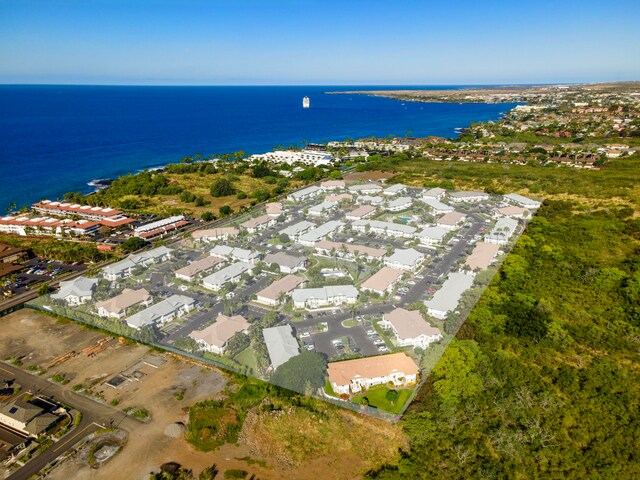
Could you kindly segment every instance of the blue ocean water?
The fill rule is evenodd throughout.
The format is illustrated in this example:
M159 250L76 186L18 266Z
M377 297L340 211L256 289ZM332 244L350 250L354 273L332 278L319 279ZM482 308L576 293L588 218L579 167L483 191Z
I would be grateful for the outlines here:
M433 104L406 102L361 95L328 95L326 91L369 89L381 87L123 87L101 86L6 86L0 86L0 214L13 202L21 206L45 198L56 198L68 191L92 191L87 183L93 179L108 178L162 165L196 153L205 155L241 150L251 153L269 151L276 145L287 145L304 141L316 142L371 136L434 135L452 137L455 128L468 126L469 122L495 119L514 106L509 104ZM311 109L302 109L301 103L304 95L311 98Z

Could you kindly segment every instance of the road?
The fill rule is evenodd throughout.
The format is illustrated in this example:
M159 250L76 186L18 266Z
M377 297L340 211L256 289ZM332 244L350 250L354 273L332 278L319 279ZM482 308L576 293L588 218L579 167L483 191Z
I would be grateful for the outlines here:
M26 480L71 448L88 435L100 429L111 426L131 430L140 425L139 421L113 408L76 393L62 385L49 382L45 379L30 374L14 366L2 363L0 367L3 376L12 379L22 387L24 392L17 396L25 394L27 390L63 403L69 405L81 413L82 419L78 426L73 429L48 449L30 461L7 478L7 480Z

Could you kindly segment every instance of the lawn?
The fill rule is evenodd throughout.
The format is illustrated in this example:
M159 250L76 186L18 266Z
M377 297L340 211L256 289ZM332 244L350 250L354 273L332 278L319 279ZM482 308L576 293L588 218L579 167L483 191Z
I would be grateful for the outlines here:
M251 347L248 347L237 355L236 354L235 360L240 363L249 367L254 375L258 370L257 364L253 350Z
M361 403L362 398L366 396L369 401L369 405L392 413L400 413L400 412L411 395L414 389L403 389L397 390L399 395L396 401L392 405L386 398L386 393L390 390L385 386L376 386L371 388L363 395L359 395L352 397L352 400L357 403Z

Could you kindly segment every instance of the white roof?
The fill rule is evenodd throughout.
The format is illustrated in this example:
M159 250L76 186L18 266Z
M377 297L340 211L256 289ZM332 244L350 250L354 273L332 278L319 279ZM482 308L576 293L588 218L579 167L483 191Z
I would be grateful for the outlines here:
M316 227L316 224L305 220L294 224L283 229L278 233L287 235L290 237L294 237L298 235L302 232L304 232Z
M496 223L489 234L485 235L485 239L490 239L498 241L507 241L513 234L518 224L518 221L512 218L508 217L501 217Z
M171 254L171 250L165 246L161 246L150 250L143 251L139 253L130 255L128 258L136 264L138 264L148 260L152 260L156 261L158 259Z
M329 221L322 225L301 235L299 239L300 241L311 242L316 242L323 239L330 234L336 230L343 227L346 223L339 221Z
M182 295L173 295L168 298L137 313L127 318L126 321L128 325L134 328L140 328L146 325L150 325L155 323L165 316L171 315L181 308L188 305L193 305L195 301L193 298Z
M413 201L412 198L408 197L400 197L388 203L388 207L390 208L399 207L403 207L406 205L411 205Z
M349 298L358 298L358 290L352 285L337 285L335 286L328 286L316 288L306 288L293 290L292 295L293 302L305 302L310 299L325 300L335 297L343 296Z
M422 194L423 198L432 198L434 199L446 193L446 190L442 188L438 187L435 187L430 189L423 192Z
M412 268L415 264L424 259L424 254L412 248L407 249L398 249L390 256L385 259L385 263L393 264L397 264L404 265Z
M421 238L428 238L438 242L442 241L442 239L450 232L446 228L439 226L426 226L419 232L415 235Z
M484 192L478 191L458 191L449 193L449 197L457 199L474 198L474 197L485 198L489 198L489 194Z
M71 296L82 297L91 297L98 282L98 279L92 279L82 276L80 276L72 280L60 282L60 287L58 292L51 294L51 298L58 299L65 299Z
M448 312L456 309L463 293L471 287L473 283L473 275L466 274L462 272L455 272L450 274L439 290L434 295L431 300L425 301L426 306L431 309L443 312Z
M204 278L201 282L212 285L221 285L246 272L253 269L253 267L250 263L242 262L237 262L219 270Z
M291 358L296 356L300 353L298 343L293 333L292 325L284 325L282 326L272 327L263 329L263 335L272 365L274 369L285 363Z
M362 219L364 220L357 220L352 222L352 226L355 227L370 225L371 227L375 229L395 231L401 232L407 234L412 234L416 232L416 228L408 225L374 220Z
M508 194L503 196L509 200L524 207L532 207L537 208L541 205L541 201L531 199L527 197L523 196L519 194Z
M429 207L437 212L451 212L455 210L454 207L451 206L439 201L434 198L422 197L421 200L424 203Z
M374 183L369 183L367 184L363 184L353 185L348 188L350 191L356 193L363 192L380 191L384 189L379 185Z
M304 189L294 192L293 192L288 196L295 199L300 198L302 198L309 195L314 195L321 191L321 188L317 186L311 186Z
M336 205L337 205L337 202L330 201L326 201L319 204L313 206L309 208L309 212L320 213L324 212L326 210L330 209Z
M233 257L239 260L248 261L254 260L259 258L259 254L246 249L236 247L232 247L225 245L217 245L210 251L210 255L223 258Z
M394 184L384 190L385 195L386 194L394 194L399 193L405 190L406 190L407 186L402 184Z

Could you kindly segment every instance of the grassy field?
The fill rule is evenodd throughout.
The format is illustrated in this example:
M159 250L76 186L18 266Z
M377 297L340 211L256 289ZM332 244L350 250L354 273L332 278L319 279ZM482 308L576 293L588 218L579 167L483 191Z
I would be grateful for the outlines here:
M398 398L392 403L386 399L386 395L389 390L386 386L376 386L369 389L368 391L361 395L355 395L352 400L360 404L365 396L369 400L369 405L393 413L399 413L402 409L409 398L413 390L409 389L402 389L398 390Z
M235 356L235 360L240 363L249 367L254 374L258 371L257 363L255 358L254 353L252 348L247 348Z

